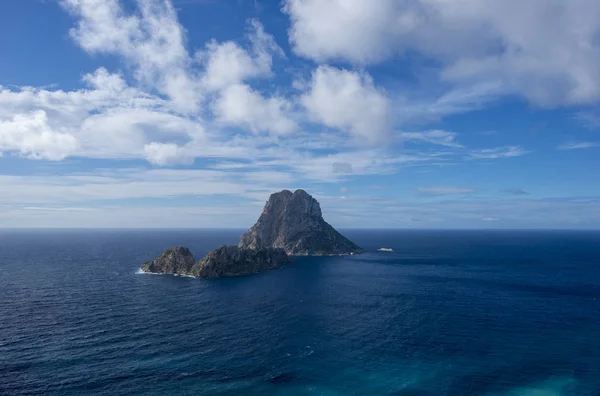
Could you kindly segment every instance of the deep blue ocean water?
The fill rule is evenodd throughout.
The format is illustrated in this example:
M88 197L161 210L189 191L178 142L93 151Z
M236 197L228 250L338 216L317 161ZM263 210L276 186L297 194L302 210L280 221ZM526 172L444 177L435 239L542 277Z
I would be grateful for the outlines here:
M141 264L172 245L187 245L198 258L223 243L236 243L243 230L0 230L0 395L529 395L600 395L600 232L541 231L345 231L346 235L370 252L348 257L297 258L286 268L245 277L209 280L135 273ZM394 253L376 252L379 247L393 247Z

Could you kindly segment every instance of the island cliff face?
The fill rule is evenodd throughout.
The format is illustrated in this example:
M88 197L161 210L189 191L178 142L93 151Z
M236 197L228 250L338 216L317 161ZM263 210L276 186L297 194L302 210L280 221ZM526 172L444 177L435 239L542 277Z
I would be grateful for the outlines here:
M143 264L141 268L143 272L197 277L198 278L212 278L216 277L245 275L277 268L290 262L287 254L281 249L242 249L236 246L223 246L209 252L203 259L196 263L192 254L186 247L174 247L168 249L156 258Z
M188 248L177 246L165 250L161 255L154 259L143 264L141 268L142 272L154 273L158 273L180 275L189 275L195 263L194 257Z
M238 246L245 249L274 248L281 248L289 255L331 255L361 253L362 249L342 235L323 219L321 209L317 200L300 188L293 193L287 190L272 194L266 204L260 217L254 226L242 236Z
M211 278L225 276L233 276L250 274L277 268L285 264L289 264L289 258L283 249L242 249L236 246L223 246L210 252L192 268L192 275L196 277Z

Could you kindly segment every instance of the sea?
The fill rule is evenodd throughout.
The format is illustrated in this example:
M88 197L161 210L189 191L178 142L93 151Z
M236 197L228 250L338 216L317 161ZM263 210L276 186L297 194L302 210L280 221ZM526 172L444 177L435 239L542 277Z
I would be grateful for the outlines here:
M0 395L103 395L284 395L508 395L513 396L600 395L600 231L575 231L342 230L345 235L367 250L366 254L331 257L297 257L285 268L248 276L207 280L139 273L140 265L175 244L189 247L198 259L221 244L236 244L243 230L12 230L0 230Z

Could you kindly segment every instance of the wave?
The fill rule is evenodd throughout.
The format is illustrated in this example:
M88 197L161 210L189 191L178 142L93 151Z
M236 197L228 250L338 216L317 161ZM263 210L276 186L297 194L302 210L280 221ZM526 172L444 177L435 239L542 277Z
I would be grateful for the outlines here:
M192 275L174 274L161 273L145 272L140 268L136 270L135 274L152 275L164 275L181 277L192 278L197 278Z

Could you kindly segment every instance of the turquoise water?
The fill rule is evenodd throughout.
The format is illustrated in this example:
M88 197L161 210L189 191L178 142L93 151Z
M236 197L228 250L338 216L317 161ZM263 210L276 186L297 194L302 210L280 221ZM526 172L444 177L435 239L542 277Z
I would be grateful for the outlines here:
M345 231L346 235L368 250L367 254L345 257L295 258L290 267L246 277L211 280L138 274L139 265L172 245L187 245L197 257L224 243L235 243L244 230L0 231L0 396L9 395L537 395L600 395L600 232L481 231ZM378 247L392 247L394 252L377 252Z

